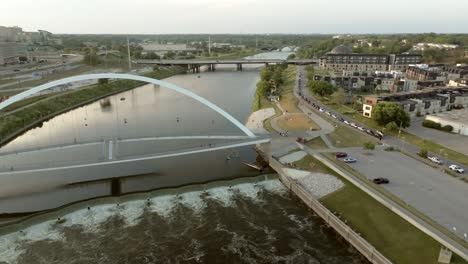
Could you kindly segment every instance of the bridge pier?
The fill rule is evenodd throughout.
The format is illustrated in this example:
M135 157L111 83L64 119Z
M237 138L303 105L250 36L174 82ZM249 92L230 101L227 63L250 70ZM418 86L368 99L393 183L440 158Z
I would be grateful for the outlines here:
M121 189L121 182L119 178L112 178L111 181L111 196L120 196L122 192Z
M268 67L269 65L269 63L265 63L265 67Z
M208 70L211 71L215 71L215 64L209 64L208 66Z
M237 71L242 71L242 63L238 63L237 66Z

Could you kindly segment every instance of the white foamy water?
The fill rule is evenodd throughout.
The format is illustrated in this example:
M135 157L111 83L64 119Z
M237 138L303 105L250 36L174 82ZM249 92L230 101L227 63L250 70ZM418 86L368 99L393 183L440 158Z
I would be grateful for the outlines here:
M246 197L251 199L256 200L260 191L260 188L259 188L253 184L249 183L242 183L244 184L240 184L233 186L233 190L234 188L241 196Z
M159 215L165 218L170 218L173 209L176 205L176 196L174 195L165 195L161 196L158 196L150 199L151 203L150 210L151 212L155 212Z
M144 212L145 208L146 207L147 207L146 201L142 200L135 200L137 201L132 201L124 203L120 205L121 210L119 210L119 213L123 218L127 226L133 226L139 223Z
M180 195L179 194L179 199L180 203L187 207L192 209L195 213L200 213L206 206L206 202L201 199L202 192L200 191L193 191L191 192L187 192Z
M288 192L288 190L280 181L276 179L275 180L271 179L273 180L268 180L262 181L257 183L258 186L261 186L264 190L277 194L283 194Z
M212 188L207 191L209 195L209 198L214 200L220 203L225 207L229 207L233 206L233 198L234 194L232 190L228 187L222 186L224 187L218 187Z
M94 206L74 211L62 217L63 222L56 219L32 226L22 231L9 234L0 237L0 262L3 261L9 264L16 264L19 256L24 253L21 245L47 239L55 241L63 241L65 240L60 227L70 227L77 226L89 233L98 232L101 225L110 219L111 217L118 216L122 217L127 226L133 226L139 223L146 208L151 212L155 212L163 218L170 219L177 205L181 204L197 213L202 212L207 206L206 200L202 198L205 191L192 191L174 195L163 195L154 197L148 200L138 200L126 202L119 204L109 204ZM234 207L234 196L239 195L247 199L257 200L260 192L265 191L279 194L287 192L287 190L278 179L262 181L254 184L250 183L243 183L234 185L230 187L226 186L216 187L206 190L207 198L215 201L226 207ZM270 232L268 229L263 232Z

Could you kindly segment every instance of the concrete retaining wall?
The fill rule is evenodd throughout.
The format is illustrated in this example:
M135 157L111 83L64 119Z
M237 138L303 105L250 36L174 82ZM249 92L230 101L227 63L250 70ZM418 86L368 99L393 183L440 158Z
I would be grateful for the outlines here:
M389 264L393 263L375 249L371 244L361 237L324 206L320 203L318 199L309 192L301 185L289 177L284 173L282 164L274 158L270 158L269 162L271 167L278 172L281 182L294 193L310 208L318 215L330 226L364 256L372 263L379 264Z

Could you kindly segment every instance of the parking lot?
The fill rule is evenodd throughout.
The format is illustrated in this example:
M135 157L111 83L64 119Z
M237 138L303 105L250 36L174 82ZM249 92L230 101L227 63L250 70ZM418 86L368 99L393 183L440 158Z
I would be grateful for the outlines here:
M416 160L398 152L389 152L381 150L375 150L369 155L362 150L355 149L348 152L350 156L357 158L358 161L349 165L365 176L370 179L381 177L389 179L391 183L381 185L386 189L410 205L461 237L468 232L468 184L452 177L442 172Z

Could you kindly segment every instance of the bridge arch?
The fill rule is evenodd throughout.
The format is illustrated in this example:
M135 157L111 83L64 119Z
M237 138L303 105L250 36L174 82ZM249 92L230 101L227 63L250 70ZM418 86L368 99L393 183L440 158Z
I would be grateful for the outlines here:
M129 74L103 73L105 74L91 74L75 76L53 81L30 89L14 96L0 103L0 110L33 94L61 85L73 82L88 80L103 79L120 79L140 81L155 84L161 86L188 96L205 105L216 112L220 114L236 126L248 136L252 138L256 137L254 133L252 132L235 118L225 111L213 103L191 91L171 83L147 77Z

